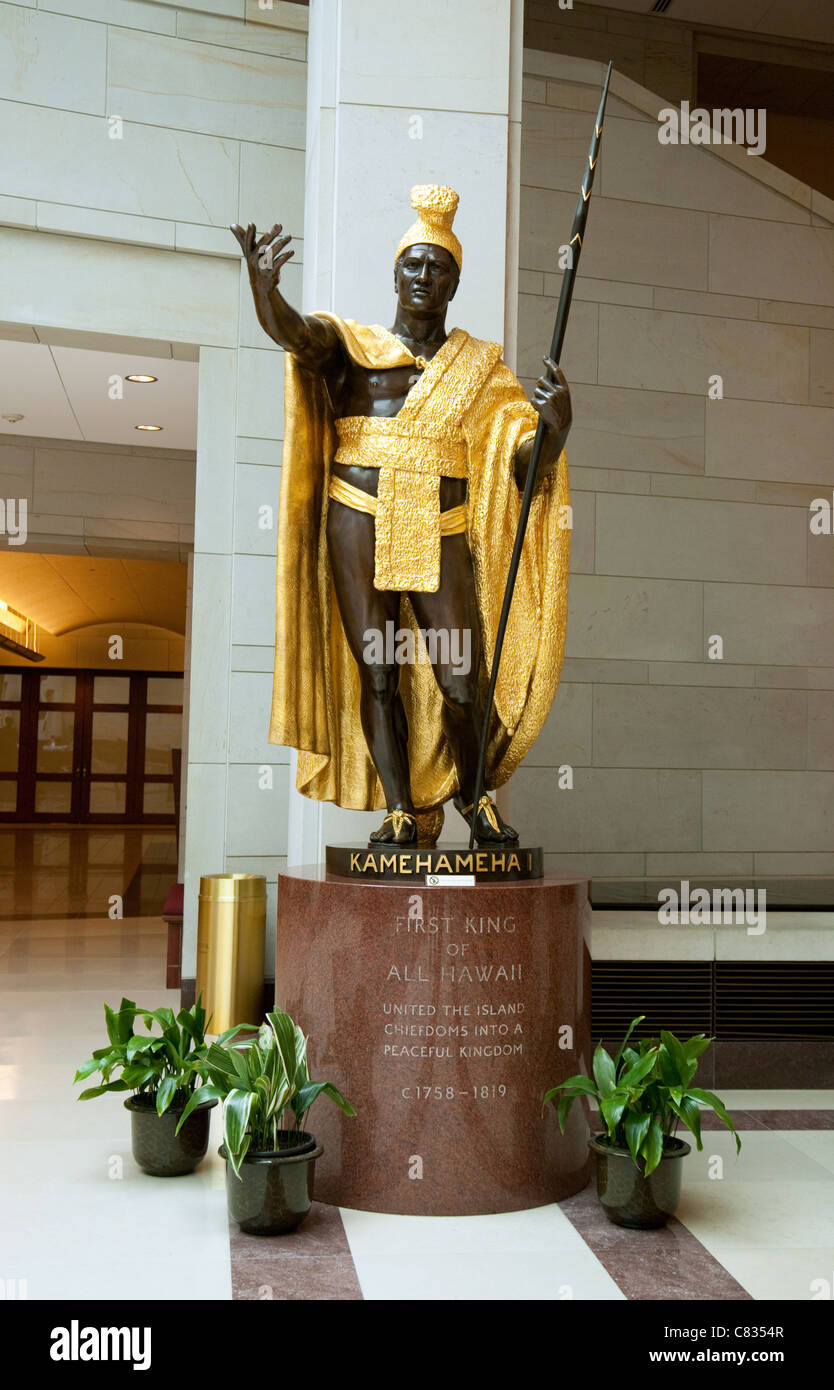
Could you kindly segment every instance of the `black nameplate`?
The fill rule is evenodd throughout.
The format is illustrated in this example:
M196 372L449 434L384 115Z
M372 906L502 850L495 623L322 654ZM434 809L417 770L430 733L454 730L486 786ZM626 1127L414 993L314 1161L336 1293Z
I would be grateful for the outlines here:
M456 845L430 847L386 845L327 845L326 850L326 869L329 874L369 880L425 882L427 876L450 877L474 877L477 882L537 879L543 876L543 852L541 847L532 848L516 845L470 848Z

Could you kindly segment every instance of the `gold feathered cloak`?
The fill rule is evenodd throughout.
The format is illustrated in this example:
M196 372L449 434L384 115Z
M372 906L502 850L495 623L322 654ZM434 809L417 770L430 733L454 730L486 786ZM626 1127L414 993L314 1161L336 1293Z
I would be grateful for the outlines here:
M346 641L333 584L326 539L329 476L337 444L331 408L322 377L307 373L289 353L285 358L285 433L278 530L276 640L270 742L298 749L297 788L309 797L360 810L383 809L386 801L361 728L359 673ZM431 419L432 392L453 359L460 375L459 420L468 453L467 534L472 556L488 678L520 507L513 462L518 445L534 434L538 418L512 371L502 362L500 345L477 340L455 329L406 401L419 393L425 418ZM490 733L486 785L493 789L507 781L534 743L548 714L559 680L565 641L570 534L567 459L563 452L556 467L538 483L531 510L499 672ZM443 701L429 663L402 666L400 688L409 727L408 753L413 801L419 811L438 807L458 791L456 770L443 728ZM414 356L387 330L322 313L338 332L350 356L364 368L387 368L414 364ZM411 605L404 594L399 623L418 633Z

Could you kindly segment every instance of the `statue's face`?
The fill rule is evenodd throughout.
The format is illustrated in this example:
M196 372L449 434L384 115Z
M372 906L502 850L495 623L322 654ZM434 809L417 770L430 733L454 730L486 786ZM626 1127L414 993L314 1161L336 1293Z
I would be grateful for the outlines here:
M454 295L458 285L459 273L457 265L450 253L444 248L431 244L415 244L404 251L395 266L395 284L399 305L410 312L429 317L441 315Z

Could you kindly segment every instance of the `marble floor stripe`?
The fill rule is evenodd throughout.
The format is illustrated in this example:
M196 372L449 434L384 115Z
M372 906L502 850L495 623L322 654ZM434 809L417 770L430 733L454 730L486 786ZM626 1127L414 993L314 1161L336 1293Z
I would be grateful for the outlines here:
M230 1250L233 1300L276 1301L329 1301L362 1300L362 1293L338 1208L314 1202L310 1215L300 1228L289 1236L262 1237L244 1234L235 1223L230 1223Z
M751 1296L704 1247L696 1237L675 1219L659 1230L636 1231L617 1226L610 1222L600 1207L593 1181L582 1192L560 1203L560 1207L628 1300L652 1301L663 1300L750 1300Z

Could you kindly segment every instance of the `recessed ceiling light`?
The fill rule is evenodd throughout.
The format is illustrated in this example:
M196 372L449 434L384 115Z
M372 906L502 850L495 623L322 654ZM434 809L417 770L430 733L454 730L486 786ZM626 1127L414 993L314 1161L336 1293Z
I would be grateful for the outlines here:
M126 380L134 383L145 384L156 382L159 379L154 375L136 373L127 375Z
M134 427L136 430L150 432L156 432L161 431L164 427L154 424L139 424Z
M17 413L6 413L8 414L3 414L1 418L6 422L11 423L16 423L25 418L23 414Z

